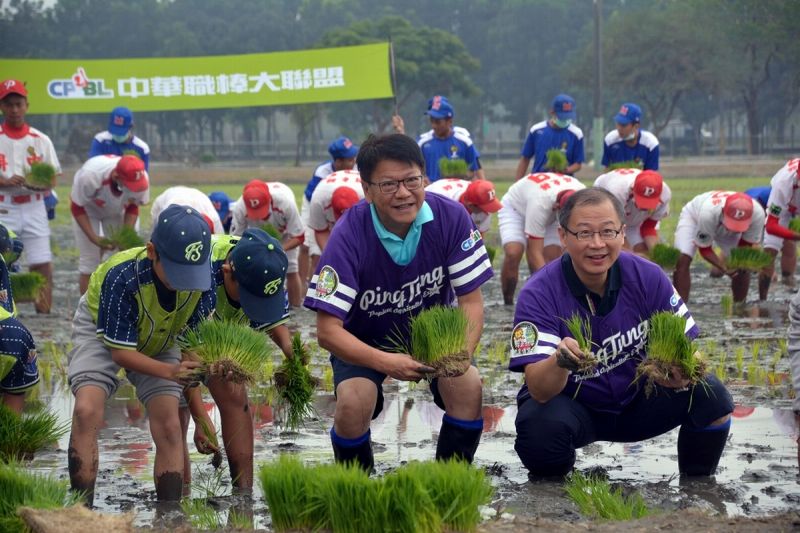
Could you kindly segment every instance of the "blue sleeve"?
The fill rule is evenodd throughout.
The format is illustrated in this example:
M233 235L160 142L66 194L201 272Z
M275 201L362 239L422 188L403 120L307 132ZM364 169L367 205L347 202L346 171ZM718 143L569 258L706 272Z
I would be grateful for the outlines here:
M609 165L609 145L604 142L602 159L601 164L601 166L606 167Z
M521 152L521 156L530 159L534 156L536 147L535 146L535 136L529 132L527 136Z
M569 163L583 163L585 159L584 152L584 139L582 138L576 140L575 148L574 149L573 158Z
M470 170L477 170L481 168L479 160L479 153L477 149L474 144L466 148L465 155L465 159L469 166Z
M195 327L200 321L208 319L216 308L216 287L203 292L200 299L197 304L193 313L187 322L187 327L190 329Z
M104 343L111 348L136 350L138 341L138 307L133 297L127 289L128 280L121 273L112 269L107 273L101 287L97 321L97 335L103 338Z
M307 200L310 201L314 191L317 186L321 180L321 177L314 175L308 183L305 189L304 193Z
M659 166L659 146L657 145L650 151L649 151L643 167L644 170L658 170Z
M96 156L105 154L102 143L99 142L95 139L93 139L88 156L90 158Z
M141 157L144 163L145 167L146 170L149 171L149 157L150 159L149 153L139 152L141 153Z

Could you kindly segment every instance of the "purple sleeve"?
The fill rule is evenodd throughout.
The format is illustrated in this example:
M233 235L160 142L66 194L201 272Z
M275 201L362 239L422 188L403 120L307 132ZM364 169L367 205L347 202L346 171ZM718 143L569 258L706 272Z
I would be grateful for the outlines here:
M521 156L530 159L534 157L535 151L535 137L530 131L527 136L521 152Z
M547 358L554 352L562 337L561 329L562 324L558 316L557 304L552 287L556 285L551 276L546 276L553 268L546 268L539 271L525 286L519 296L514 318L514 327L511 334L510 343L510 351L509 370L513 371L522 372L527 364L534 363ZM556 267L560 268L557 261Z
M484 244L482 237L466 210L457 205L446 209L441 209L442 216L447 216L451 219L441 225L448 230L447 241L449 248L447 259L447 267L451 284L457 296L463 295L473 291L492 277L493 273Z

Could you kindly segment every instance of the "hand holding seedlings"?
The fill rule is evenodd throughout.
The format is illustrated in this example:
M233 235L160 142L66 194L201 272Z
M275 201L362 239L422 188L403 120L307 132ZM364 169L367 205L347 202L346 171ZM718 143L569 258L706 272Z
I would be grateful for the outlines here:
M204 455L208 455L218 453L220 450L218 443L216 444L208 437L204 429L200 424L196 424L193 440L196 448L198 452ZM213 432L213 425L212 430Z
M203 366L201 362L185 359L179 363L172 366L171 373L169 379L185 386L191 386L198 383L197 371Z
M435 372L435 369L426 366L415 360L409 354L386 353L384 359L384 368L383 372L396 379L404 381L418 381L423 378L425 374Z
M669 373L663 376L654 377L654 382L663 387L673 389L686 389L691 382L691 380L685 377L682 368L678 365L672 365Z
M559 345L556 355L556 362L559 367L574 373L579 369L579 360L577 356L572 353L569 349L562 345Z

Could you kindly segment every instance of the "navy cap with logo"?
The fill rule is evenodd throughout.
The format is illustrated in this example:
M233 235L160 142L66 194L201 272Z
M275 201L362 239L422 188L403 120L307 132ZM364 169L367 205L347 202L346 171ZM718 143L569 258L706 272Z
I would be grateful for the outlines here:
M269 324L279 321L285 313L284 283L288 267L288 259L279 241L260 229L247 229L229 254L229 260L235 280L239 283L239 301L247 317L254 321Z
M211 289L212 281L210 254L210 228L201 214L192 207L174 204L167 207L159 216L151 237L167 277L167 281L173 289L181 290L205 291Z

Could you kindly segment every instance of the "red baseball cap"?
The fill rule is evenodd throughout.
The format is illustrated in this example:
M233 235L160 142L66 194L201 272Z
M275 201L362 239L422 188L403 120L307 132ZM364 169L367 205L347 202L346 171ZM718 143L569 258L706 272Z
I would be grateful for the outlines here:
M730 231L736 233L744 232L749 228L753 212L753 200L746 194L737 192L727 197L723 209L723 225Z
M268 186L265 182L256 179L251 181L246 184L243 190L243 199L247 212L247 217L256 220L263 220L267 218L270 212L271 196Z
M149 181L144 162L139 157L132 155L125 155L120 158L115 168L117 176L121 182L123 186L133 192L141 192L145 190L149 187Z
M17 80L9 79L0 83L0 100L11 94L17 94L27 98L28 94L23 82Z
M660 203L660 199L663 188L663 178L658 172L651 170L646 170L639 173L634 181L633 188L634 202L637 208L644 210L649 210L656 209Z
M331 206L333 210L335 218L338 220L346 210L359 201L360 198L356 191L349 187L345 186L340 186L334 190L331 199Z
M460 199L463 204L469 203L473 204L486 213L494 213L499 211L502 207L502 203L497 199L495 187L491 181L479 179L470 182Z
M573 189L567 189L561 191L557 194L556 201L558 208L559 209L563 208L566 202L572 194L573 194L577 191Z

